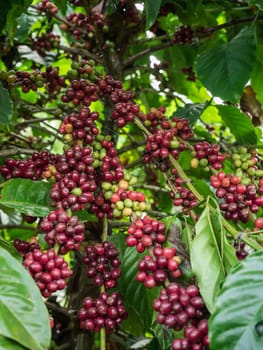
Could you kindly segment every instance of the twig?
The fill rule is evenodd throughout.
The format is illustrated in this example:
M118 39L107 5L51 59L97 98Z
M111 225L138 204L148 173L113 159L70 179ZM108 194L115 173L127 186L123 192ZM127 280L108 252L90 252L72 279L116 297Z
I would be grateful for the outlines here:
M66 52L72 53L75 54L79 54L87 57L94 60L96 62L101 64L102 62L97 56L91 53L87 50L82 48L75 48L69 47L62 45L60 45L59 48L60 49Z
M17 155L26 154L31 155L37 151L31 149L27 149L15 147L13 148L2 150L0 152L0 157L4 157L8 156Z
M168 42L163 43L146 49L139 52L133 56L124 61L123 66L124 68L129 66L133 64L136 61L146 55L152 52L158 51L165 48L173 46L174 44L172 41L168 41Z

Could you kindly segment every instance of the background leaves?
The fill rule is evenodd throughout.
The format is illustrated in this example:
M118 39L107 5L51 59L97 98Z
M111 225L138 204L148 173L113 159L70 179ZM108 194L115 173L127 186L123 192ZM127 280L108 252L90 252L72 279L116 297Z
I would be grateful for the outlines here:
M233 39L226 44L221 44L205 51L197 58L196 67L199 78L213 95L220 97L225 100L236 102L240 98L243 89L248 80L254 64L256 56L256 44L254 31L247 27L242 29Z

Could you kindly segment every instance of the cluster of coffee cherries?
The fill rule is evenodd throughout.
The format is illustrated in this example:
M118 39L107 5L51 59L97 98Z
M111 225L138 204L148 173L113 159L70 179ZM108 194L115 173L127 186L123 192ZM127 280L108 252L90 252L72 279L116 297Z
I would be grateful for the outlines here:
M65 143L72 143L73 139L75 141L79 140L85 142L85 144L91 144L95 139L96 135L98 135L99 131L95 123L99 116L97 112L91 112L89 108L83 106L78 113L74 112L68 115L64 118L59 130L64 136Z
M45 70L41 74L44 86L46 87L47 91L51 95L50 97L56 98L56 94L61 91L62 87L66 87L65 78L65 77L59 74L59 67L57 67L47 66ZM38 74L38 78L41 82L41 79Z
M78 315L80 322L80 328L90 331L94 331L99 332L105 326L106 333L109 334L113 332L119 325L122 321L126 319L128 315L122 300L117 292L110 293L102 292L96 300L91 297L86 297L83 302L83 307L79 311Z
M95 200L94 193L97 188L96 182L89 179L89 175L84 172L78 172L77 170L73 170L73 171L67 174L59 181L55 182L50 192L50 196L53 202L52 204L58 206L59 203L64 209L71 209L72 211L76 211L84 209L88 203L92 203Z
M210 164L213 169L214 169L218 170L222 168L222 164L226 157L225 155L220 153L220 145L218 144L211 145L209 142L205 141L201 142L198 142L194 144L193 158L191 160L191 167L196 168L200 166L204 168L207 168Z
M60 37L51 32L44 34L35 38L31 38L32 45L32 49L37 51L42 57L45 57L46 56L46 52L48 52L54 49L55 48L57 48L60 42Z
M40 247L38 243L30 243L20 239L15 239L13 243L16 250L23 256L24 256L31 251L33 251L35 249L40 249Z
M128 235L126 239L126 244L129 248L135 246L137 251L142 254L148 248L149 254L144 256L138 263L138 272L135 279L139 282L143 282L146 288L153 288L164 284L168 276L172 278L177 278L181 277L182 273L179 267L181 263L181 258L177 256L175 247L163 247L166 240L165 231L167 226L162 222L147 216L140 218L136 218L135 222L132 222L128 229Z
M140 253L144 252L146 248L151 247L154 245L162 244L166 239L165 233L166 227L164 223L155 219L151 218L151 217L147 215L142 218L138 218L129 226L128 231L128 235L126 239L126 245L129 247L136 246L136 250Z
M70 79L82 79L80 78L87 79L91 79L96 71L96 68L95 63L93 60L81 59L80 61L71 63L71 68L67 73L67 78Z
M146 163L152 162L158 165L162 170L166 170L165 167L170 168L169 156L170 153L174 158L178 158L179 153L185 149L185 144L177 139L176 134L176 129L172 129L168 130L157 129L155 133L147 136L147 140L146 144L145 149L144 159Z
M36 248L23 255L23 264L29 272L35 281L41 292L43 297L47 298L51 296L56 291L64 289L66 286L66 279L70 277L72 272L69 267L67 263L61 255L57 255L53 248L43 251L38 248Z
M105 182L101 184L105 191L105 196L110 196L111 206L113 210L113 216L116 218L129 217L135 214L135 216L140 217L145 210L150 209L146 201L146 197L144 193L136 191L134 191L132 185L137 182L137 178L133 177L130 177L128 173L124 171L124 177L117 185L113 185L113 187L105 186L109 183Z
M57 93L60 92L61 88L66 86L65 83L65 77L59 75L59 68L55 67L47 66L45 71L41 71L38 69L33 70L31 73L27 72L18 71L13 74L11 79L7 79L7 82L12 85L13 84L21 86L22 92L27 93L32 90L33 91L37 91L38 87L44 86L49 94Z
M208 324L205 318L207 312L202 298L199 293L199 289L195 284L184 287L176 283L170 283L167 287L162 289L158 298L155 299L152 306L157 313L157 322L169 328L171 328L177 331L184 329L184 338L175 339L172 344L172 350L179 350L186 349L193 350L198 349L203 350L203 346L208 349L209 345L208 334Z
M173 40L175 44L184 45L188 44L192 44L193 40L193 36L194 34L190 26L186 25L181 25L183 26L179 26L174 33L174 37Z
M177 169L172 169L171 174L171 182L173 185L173 191L170 191L170 196L172 200L174 205L178 207L182 207L183 212L188 212L191 208L195 207L198 203L196 196L186 187L185 188L184 183L182 179L178 174L176 170Z
M225 174L224 172L220 172L215 175L211 175L210 180L211 186L216 189L215 193L217 197L221 199L220 208L224 214L225 218L228 220L232 220L235 222L239 221L246 223L250 220L250 213L257 213L263 205L263 199L262 192L259 193L256 184L250 184L246 185L241 183L241 179L237 176L232 174Z
M181 262L181 258L176 255L176 249L173 247L167 247L155 246L153 249L153 256L149 255L145 255L140 261L138 265L139 271L135 279L139 282L143 282L146 288L153 288L164 284L168 276L167 273L169 273L169 277L178 278L182 276L182 273L179 267Z
M38 11L46 13L48 15L53 15L57 14L58 10L58 9L55 4L51 1L47 0L43 0L37 5L37 9Z
M31 157L25 160L15 159L9 158L5 160L4 164L0 166L0 172L3 177L7 180L11 178L26 178L34 180L38 180L42 178L44 173L48 168L49 164L55 163L58 157L49 153L46 150L41 152L34 152Z
M124 127L126 124L133 121L135 116L139 111L139 106L129 101L125 102L120 102L116 103L115 108L115 109L111 115L111 119L115 121L116 125L120 128ZM120 96L117 97L120 98Z
M254 149L251 153L246 147L242 146L237 146L239 147L235 147L231 148L231 156L230 158L233 166L236 170L235 169L235 174L241 178L242 182L243 183L247 184L251 182L251 178L253 178L257 180L263 177L263 171L261 168L259 163L259 159Z
M69 217L63 209L59 208L54 211L51 211L47 216L42 219L40 226L41 230L45 233L45 239L49 246L54 247L56 243L59 247L58 254L65 254L72 250L79 250L80 244L84 239L85 227L83 223L79 221L78 216L73 216Z
M106 241L93 245L88 245L85 249L85 254L82 260L84 264L88 265L87 268L86 273L89 278L92 278L94 285L99 286L104 286L106 290L117 286L117 281L121 274L120 266L121 262L119 258L119 252L112 242Z
M209 344L210 344L208 336L208 323L207 319L201 319L195 326L193 325L186 326L184 329L184 338L178 338L173 340L172 345L172 350L200 350L209 349Z
M245 243L239 239L235 239L237 240L234 240L233 244L236 254L236 258L237 256L238 260L243 260L249 253L247 249L246 249L247 247Z
M88 106L93 102L98 101L97 87L95 83L90 83L85 79L75 79L70 81L70 86L61 97L62 102L67 103L71 102L74 106Z
M187 80L190 81L196 82L194 81L196 81L196 77L195 72L194 72L192 67L191 66L189 67L183 67L181 68L181 72L185 75Z

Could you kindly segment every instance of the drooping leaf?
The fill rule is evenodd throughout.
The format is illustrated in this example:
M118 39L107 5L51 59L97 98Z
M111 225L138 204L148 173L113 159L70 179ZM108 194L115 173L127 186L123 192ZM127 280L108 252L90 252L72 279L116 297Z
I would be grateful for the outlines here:
M238 142L242 144L257 144L257 138L254 126L250 118L244 114L240 112L237 108L229 106L218 105L217 107L218 111L224 122L229 128L232 133L235 137Z
M200 117L202 113L205 109L207 106L207 104L201 104L195 103L197 104L187 104L183 107L177 109L174 115L182 118L186 118L189 119L190 123L190 124L194 124Z
M209 321L209 327L210 349L213 350L236 350L259 349L263 348L263 335L262 331L263 317L263 301L262 297L263 289L263 277L262 273L263 265L263 251L259 251L251 254L233 268L231 272L227 277L217 298L214 312Z
M154 23L158 15L162 0L146 0L144 1L145 5L146 21L146 29L149 29Z
M217 242L223 262L224 268L226 273L229 273L233 266L238 263L238 261L234 247L228 242L226 235L225 229L223 225L223 220L221 212L217 202L215 200L211 201L216 209L212 211L210 215L211 221Z
M42 350L46 350L50 342L50 329L48 312L42 298L39 290L35 283L29 274L19 262L14 258L4 249L0 247L0 308L1 312L0 323L0 333L3 338L11 339L27 349Z
M255 34L251 28L246 27L241 30L231 41L226 44L221 44L206 51L199 55L196 62L196 67L198 75L200 79L208 90L215 96L221 97L222 99L235 102L240 98L245 85L248 81L255 62L256 54L256 49Z
M4 88L1 82L0 83L0 107L1 105L0 114L0 124L4 125L8 125L10 123L13 113L13 103L10 98L8 90Z
M207 203L199 219L196 224L196 235L190 247L190 260L193 272L195 273L197 279L201 294L209 311L212 313L214 309L215 305L216 294L217 294L225 277L225 268L216 237L214 228L210 216L211 214L209 206L209 200Z
M50 211L50 199L49 194L52 184L46 182L40 181L35 181L28 179L12 179L7 182L3 188L1 195L0 204L9 208L13 208L19 212L32 216L42 217L47 215Z
M15 249L13 244L4 239L0 237L0 249L3 248L11 254L14 258L20 262L22 262L22 257L20 253Z
M12 340L2 336L0 336L0 349L3 350L26 350L26 348L18 343Z

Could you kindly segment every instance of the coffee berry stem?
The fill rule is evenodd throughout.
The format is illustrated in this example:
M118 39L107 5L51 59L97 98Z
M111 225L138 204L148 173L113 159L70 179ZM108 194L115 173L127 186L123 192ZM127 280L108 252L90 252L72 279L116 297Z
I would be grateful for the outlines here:
M106 241L108 236L108 220L106 215L104 215L102 221L103 219L102 224L103 224L102 227L102 242Z
M100 350L106 350L106 331L105 327L102 327L100 330ZM104 293L105 291L105 287L106 286L102 285L100 287L100 293Z

